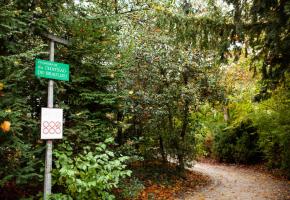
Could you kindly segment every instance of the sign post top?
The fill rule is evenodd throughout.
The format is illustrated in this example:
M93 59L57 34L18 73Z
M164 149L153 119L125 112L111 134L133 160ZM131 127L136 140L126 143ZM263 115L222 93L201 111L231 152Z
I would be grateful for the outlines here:
M54 42L60 43L65 45L69 45L70 44L69 41L62 38L56 36L52 34L49 34L46 33L42 34L42 35L50 39L51 40L56 41Z

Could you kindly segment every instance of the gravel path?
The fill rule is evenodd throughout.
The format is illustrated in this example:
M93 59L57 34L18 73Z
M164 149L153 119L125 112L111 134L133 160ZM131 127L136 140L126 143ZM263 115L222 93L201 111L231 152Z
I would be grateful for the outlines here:
M194 166L193 170L206 174L212 178L213 182L210 186L192 194L184 194L182 198L178 199L187 200L290 200L290 181L280 180L271 176L271 175L254 170L250 168L244 168L236 166L232 166L216 164L198 163Z

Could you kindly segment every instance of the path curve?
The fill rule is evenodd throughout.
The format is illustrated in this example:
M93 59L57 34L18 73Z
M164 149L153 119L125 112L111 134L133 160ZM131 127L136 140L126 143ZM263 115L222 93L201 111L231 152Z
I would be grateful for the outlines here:
M265 173L259 172L250 168L245 168L237 166L233 166L217 164L201 163L197 163L192 170L200 172L211 177L213 182L210 186L192 194L188 194L180 199L189 200L256 200L290 200L290 182L285 180L280 180L270 175Z

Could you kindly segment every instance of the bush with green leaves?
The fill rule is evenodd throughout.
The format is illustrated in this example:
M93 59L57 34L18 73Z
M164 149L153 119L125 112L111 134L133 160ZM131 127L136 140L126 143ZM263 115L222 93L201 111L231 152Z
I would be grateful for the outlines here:
M244 163L252 163L256 162L260 160L260 152L258 144L258 139L259 139L256 127L253 126L253 122L249 119L245 119L239 123L233 125L226 128L220 133L215 135L214 141L213 152L214 154L219 160L227 162Z
M59 149L53 152L57 159L55 162L56 168L53 172L53 176L55 181L55 186L60 186L57 188L64 188L61 192L65 195L57 194L53 195L52 198L59 196L63 198L71 199L103 199L105 200L114 199L114 195L111 193L112 189L117 188L121 179L131 175L131 171L126 169L125 163L129 158L126 156L117 157L112 151L108 149L107 145L112 143L113 139L111 138L102 143L96 144L95 148L88 147L84 147L82 152L74 155L72 146L67 143L60 145Z
M254 122L258 129L260 137L259 141L259 145L264 154L264 158L267 163L268 167L273 168L278 168L285 169L290 177L290 111L290 103L289 105L290 94L289 89L283 88L279 88L273 93L271 98L263 102L261 102L254 116L253 115Z

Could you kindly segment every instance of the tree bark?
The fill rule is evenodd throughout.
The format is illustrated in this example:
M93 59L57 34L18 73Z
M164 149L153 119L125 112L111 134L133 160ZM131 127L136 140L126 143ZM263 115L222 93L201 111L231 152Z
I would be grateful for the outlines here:
M185 102L183 114L183 121L182 128L180 134L180 142L183 143L185 139L186 132L188 125L189 106L189 101L187 100L185 100ZM183 172L185 169L184 157L184 153L183 153L179 144L177 144L177 155L179 163L179 164L178 168L180 172Z
M114 0L114 6L115 14L118 14L118 0Z
M121 121L122 123L123 115L119 110L117 113L117 121L118 125L117 130L116 143L119 143L117 144L122 145L124 142L122 127L121 128L120 123Z
M174 128L173 123L173 119L172 112L170 106L171 105L167 105L168 109L168 116L169 128L170 130L168 131L173 131Z
M229 123L230 117L229 110L228 106L224 106L223 108L224 120L226 123Z
M163 139L161 135L159 135L159 141L160 151L162 158L162 162L164 163L168 162L167 161L164 148Z
M184 142L187 128L188 126L188 122L189 110L190 100L186 98L186 96L185 95L184 101L183 114L182 112L183 117L182 122L182 126L180 134L180 139L181 141L177 143L177 155L179 163L179 165L178 167L180 172L183 172L185 168L184 157L184 151L183 153L179 144L180 142L181 144ZM183 72L183 77L184 85L186 86L188 83L188 74L186 69L184 73Z

